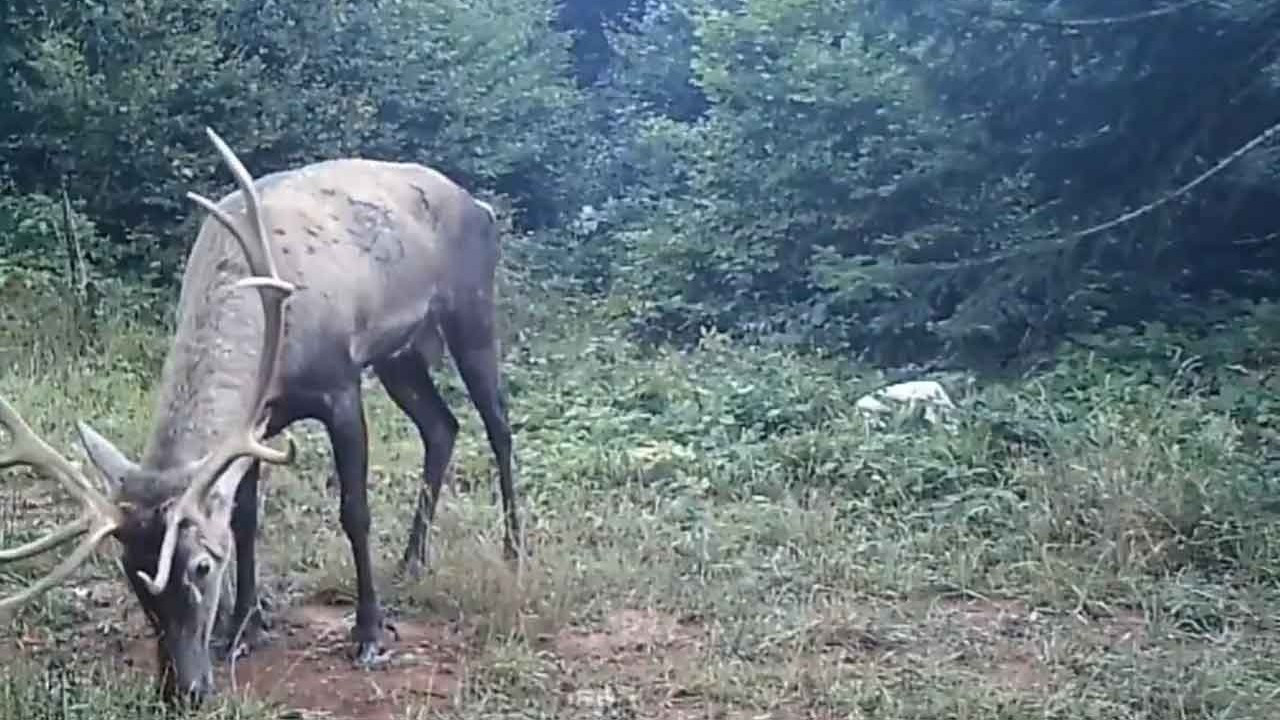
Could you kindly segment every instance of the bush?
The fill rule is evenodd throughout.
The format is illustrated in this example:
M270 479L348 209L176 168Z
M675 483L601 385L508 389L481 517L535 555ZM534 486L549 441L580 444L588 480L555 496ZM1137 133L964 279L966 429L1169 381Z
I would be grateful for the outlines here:
M872 374L836 360L806 357L784 349L736 344L711 331L688 351L648 350L599 327L586 329L580 319L576 330L554 340L544 337L511 360L509 374L524 486L541 513L559 513L559 496L589 487L602 494L637 485L665 502L737 503L764 500L832 503L845 523L866 529L951 587L960 582L947 558L962 549L978 556L983 583L1030 582L1055 601L1077 601L1076 592L1108 594L1117 588L1175 586L1199 577L1208 581L1273 582L1280 562L1280 506L1274 459L1259 451L1280 435L1251 416L1236 415L1216 403L1213 383L1187 378L1177 369L1138 368L1076 354L1022 382L970 391L952 387L960 409L953 427L870 426L854 407L856 399L882 382ZM1258 392L1259 404L1280 401L1280 386Z
M703 325L819 342L827 346L876 346L877 359L930 356L942 342L931 322L951 312L949 275L925 282L920 273L900 272L900 264L979 255L1004 239L998 231L975 238L960 219L978 217L1004 227L1017 220L1018 178L993 184L977 178L979 127L968 120L945 117L935 105L913 61L917 50L871 19L870 3L801 0L728 4L709 1L686 4L687 14L662 4L639 34L623 35L617 45L639 64L675 43L657 30L684 32L689 49L688 79L708 105L704 114L690 119L692 102L672 69L653 76L623 73L615 82L635 99L630 113L621 120L629 144L621 156L629 183L626 196L606 206L591 243L616 257L614 291L633 300L639 329L656 336L692 340Z
M21 195L0 193L0 366L41 374L85 363L121 367L132 364L140 369L155 364L158 351L152 347L149 328L167 321L167 310L162 309L160 296L100 270L110 266L109 244L104 241L93 222L69 204L41 194Z
M15 150L4 168L21 191L51 193L61 181L99 226L106 247L96 249L105 269L169 287L175 282L197 217L183 195L192 188L210 196L232 185L204 136L204 126L216 128L256 176L343 154L430 163L481 194L509 195L526 226L550 223L582 200L589 187L579 169L591 163L590 114L569 76L568 36L550 28L556 5L550 0L489 0L477 3L395 2L285 3L132 1L106 4L57 2L18 8L2 20L12 32L1 56L13 109L0 119L0 140Z

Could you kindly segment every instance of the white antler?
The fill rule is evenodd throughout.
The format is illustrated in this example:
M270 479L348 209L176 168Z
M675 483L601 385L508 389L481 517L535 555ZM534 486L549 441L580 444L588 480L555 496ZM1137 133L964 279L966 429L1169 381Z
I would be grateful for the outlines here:
M263 342L253 400L241 425L231 430L222 444L199 462L193 481L169 510L155 578L141 572L137 573L153 594L161 594L167 585L178 533L183 520L198 516L218 478L232 462L243 457L251 457L273 464L291 463L296 451L294 440L286 435L287 449L278 450L262 444L261 436L266 430L265 407L277 372L283 338L283 314L285 301L297 288L279 276L269 247L269 237L261 211L261 203L249 173L234 153L212 129L206 129L207 134L232 172L242 192L253 238L248 240L228 214L207 198L190 192L187 197L205 209L235 237L247 258L250 274L236 284L237 288L256 289L260 294L264 313Z
M57 480L70 494L81 502L83 510L78 518L55 529L43 537L17 547L0 551L0 564L16 561L48 551L82 535L86 536L72 553L47 574L21 591L0 600L0 610L21 605L62 581L87 560L99 543L121 525L121 513L110 500L101 494L81 471L36 434L14 408L0 397L0 423L11 435L11 446L0 455L0 469L23 465L39 470Z

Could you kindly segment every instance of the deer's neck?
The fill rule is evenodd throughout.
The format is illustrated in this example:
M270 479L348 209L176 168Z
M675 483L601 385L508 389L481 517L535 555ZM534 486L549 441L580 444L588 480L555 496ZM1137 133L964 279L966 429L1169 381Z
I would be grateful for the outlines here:
M184 465L210 452L229 430L244 421L252 398L260 350L263 320L259 296L254 290L233 288L234 283L245 275L246 267L235 241L221 233L202 234L188 262L178 307L177 326L155 401L152 432L141 459L145 468L161 471Z

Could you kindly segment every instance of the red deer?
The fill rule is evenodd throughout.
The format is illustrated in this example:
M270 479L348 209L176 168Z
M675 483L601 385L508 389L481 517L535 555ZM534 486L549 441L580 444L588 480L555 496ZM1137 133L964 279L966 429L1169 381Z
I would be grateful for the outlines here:
M286 428L300 419L317 419L327 431L340 489L340 520L354 556L358 605L353 630L356 664L369 666L382 655L387 624L375 587L369 542L371 520L367 497L368 451L360 374L370 366L396 405L412 420L424 444L423 478L399 571L417 577L426 565L426 539L459 426L431 378L430 366L447 349L481 418L497 463L504 518L504 555L516 559L521 536L512 477L512 441L500 385L494 277L501 252L494 210L441 174L422 165L347 158L325 161L253 179L233 152L211 129L206 131L240 186L217 203L190 192L188 197L208 212L187 260L177 312L177 326L158 387L152 430L140 461L132 460L83 422L76 424L87 456L103 483L95 482L36 435L10 404L0 399L0 423L9 431L11 447L0 456L0 466L29 465L56 480L84 506L80 518L20 547L0 552L0 563L27 558L80 538L78 546L44 578L0 602L0 609L18 606L66 579L107 536L117 540L126 577L156 633L164 697L199 702L213 691L210 645L225 572L234 546L236 591L230 626L253 641L265 628L257 594L255 554L260 463L285 464L295 456ZM288 441L283 451L265 444L280 434Z

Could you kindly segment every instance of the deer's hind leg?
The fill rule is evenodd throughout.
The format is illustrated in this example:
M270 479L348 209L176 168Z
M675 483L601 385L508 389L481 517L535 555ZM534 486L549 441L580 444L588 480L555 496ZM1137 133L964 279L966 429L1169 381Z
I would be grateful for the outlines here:
M454 313L445 318L444 328L450 351L470 397L482 420L490 446L496 460L505 527L503 550L508 561L517 559L521 545L520 528L512 469L513 443L501 381L499 365L499 347L491 320L492 310L473 313L473 317L486 318L483 322L470 321L463 313Z
M419 578L427 566L427 533L434 518L443 481L451 460L459 423L440 394L431 376L427 354L412 348L374 365L375 372L395 404L408 416L417 428L424 448L423 473L411 526L399 568L400 574L412 578Z

